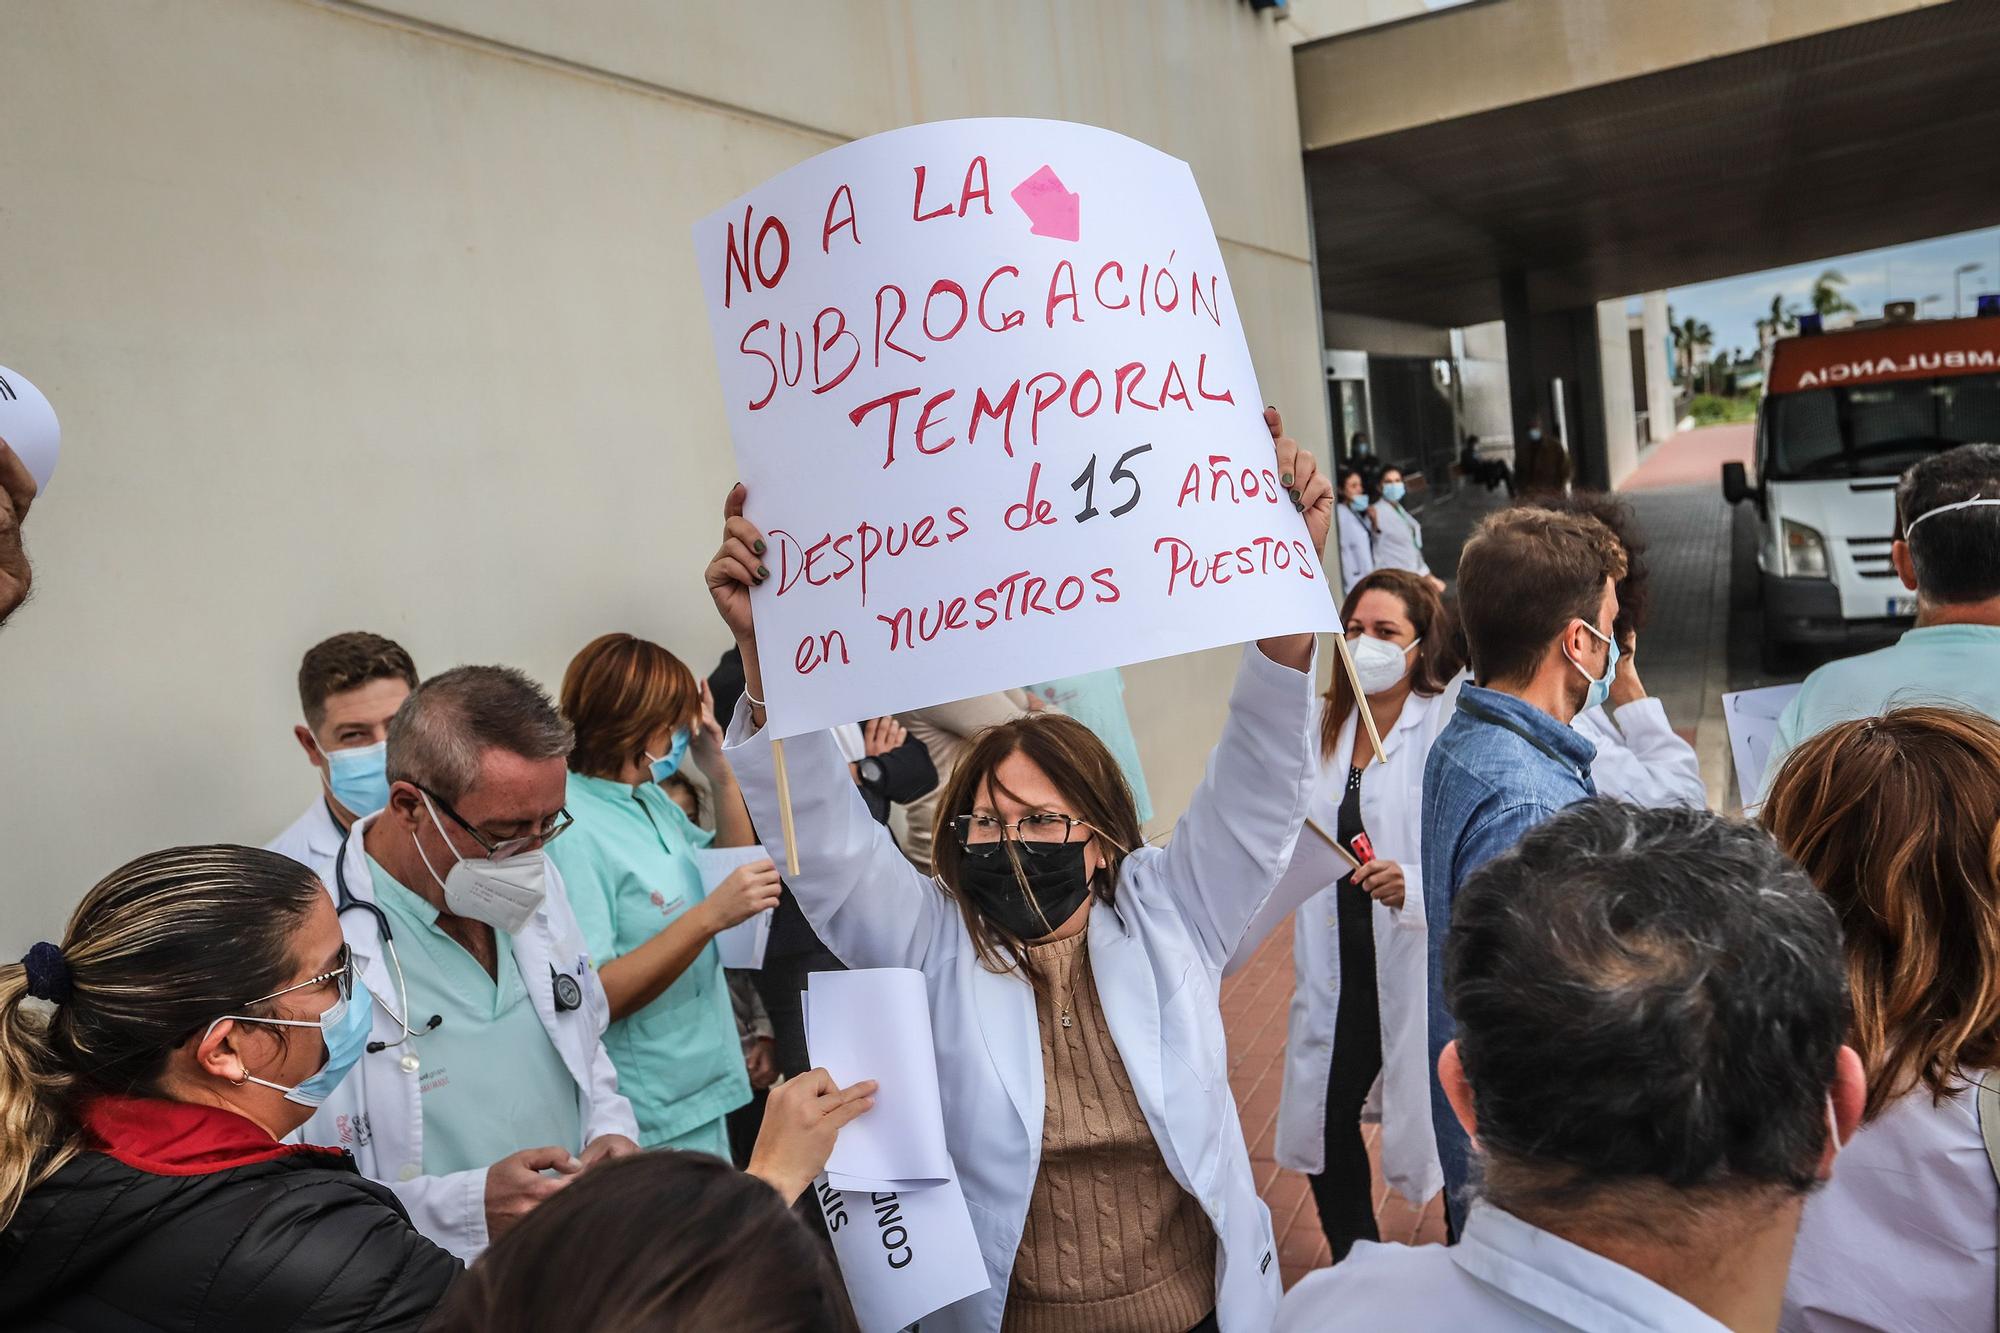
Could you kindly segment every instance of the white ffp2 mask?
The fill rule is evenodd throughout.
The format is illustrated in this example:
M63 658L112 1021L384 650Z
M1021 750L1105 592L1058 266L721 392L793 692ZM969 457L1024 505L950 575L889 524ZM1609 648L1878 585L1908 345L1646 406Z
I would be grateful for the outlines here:
M456 860L445 876L439 876L417 840L417 849L427 868L443 890L447 908L452 914L481 922L511 935L519 932L542 906L546 897L546 858L539 848L502 859L469 860L459 855L447 836L446 844ZM427 794L420 793L435 826L444 831Z
M1350 650L1363 691L1370 696L1383 693L1395 687L1407 672L1410 652L1422 641L1418 639L1406 648L1392 642L1363 634L1350 643Z

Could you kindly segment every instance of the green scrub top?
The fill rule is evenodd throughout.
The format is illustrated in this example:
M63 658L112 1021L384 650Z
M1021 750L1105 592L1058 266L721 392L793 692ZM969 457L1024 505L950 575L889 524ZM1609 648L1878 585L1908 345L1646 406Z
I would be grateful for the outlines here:
M418 1058L423 1174L433 1176L484 1168L522 1149L552 1145L580 1153L584 1126L580 1089L543 1026L514 958L512 937L496 929L497 975L491 975L464 947L437 926L438 909L399 882L370 857L367 861L376 901L387 916L401 960L410 1013L443 1017L436 1030L411 1037L409 1045Z
M575 917L598 967L639 947L705 898L693 852L713 842L656 783L629 784L571 773L566 800L575 825L547 849L563 877ZM681 1146L728 1158L725 1115L750 1101L751 1092L724 972L712 940L673 984L643 1008L610 1024L603 1041L618 1074L619 1088L635 1109L642 1147Z

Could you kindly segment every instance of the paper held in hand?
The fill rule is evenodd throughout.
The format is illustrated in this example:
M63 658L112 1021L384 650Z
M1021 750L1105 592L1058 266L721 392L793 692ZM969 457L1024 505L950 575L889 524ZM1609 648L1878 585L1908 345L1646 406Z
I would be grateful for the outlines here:
M763 966L775 909L767 909L721 932L715 938L721 964L727 969L760 970ZM770 860L764 847L755 845L741 848L696 848L693 856L702 881L704 896L711 895L737 868Z
M1225 966L1224 977L1232 976L1249 962L1269 934L1316 894L1332 888L1342 877L1359 868L1356 859L1336 842L1337 810L1329 800L1321 800L1310 806L1290 863L1269 896L1256 912Z
M752 594L771 736L778 737L1088 671L1278 634L1335 629L1337 612L1286 478L1278 473L1260 391L1216 239L1187 164L1102 128L1052 121L996 118L912 126L841 146L792 168L696 224L694 239L748 518L766 533L768 577Z
M827 1179L838 1189L877 1191L921 1189L941 1184L955 1175L945 1141L927 993L922 972L913 969L884 968L810 973L804 1002L809 1058L843 1087L868 1078L878 1082L874 1108L842 1129L826 1168Z
M57 464L60 451L60 427L52 405L39 389L18 372L0 365L0 439L5 441L26 467L36 483L38 496L46 492Z

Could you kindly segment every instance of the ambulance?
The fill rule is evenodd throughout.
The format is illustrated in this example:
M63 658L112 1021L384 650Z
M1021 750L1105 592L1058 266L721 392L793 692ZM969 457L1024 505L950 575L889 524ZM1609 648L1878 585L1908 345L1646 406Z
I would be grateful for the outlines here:
M1722 487L1729 504L1754 503L1758 527L1756 593L1761 599L1764 668L1785 671L1800 647L1847 649L1885 642L1912 623L1916 599L1894 573L1890 552L1895 533L1894 492L1899 473L1922 458L1965 442L2000 442L2000 295L1986 295L1975 318L1917 321L1893 304L1890 319L1846 330L1820 333L1815 317L1801 319L1801 333L1775 342L1756 425L1754 482L1741 461L1722 464Z

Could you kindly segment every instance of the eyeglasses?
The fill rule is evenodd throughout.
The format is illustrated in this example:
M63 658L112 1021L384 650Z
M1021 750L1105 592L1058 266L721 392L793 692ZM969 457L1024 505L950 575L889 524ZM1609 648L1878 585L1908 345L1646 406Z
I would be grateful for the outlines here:
M482 848L489 859L503 860L552 841L569 828L575 822L565 807L558 810L549 820L544 829L537 833L503 839L490 839L458 813L448 801L421 784L415 784L454 822L472 837Z
M950 822L961 848L966 850L996 845L1005 840L1015 841L1032 850L1068 843L1075 828L1090 830L1090 825L1069 815L1057 813L1036 813L1010 823L993 816L973 814L954 817Z
M244 1002L243 1007L262 1003L296 991L312 988L335 981L341 1000L351 999L353 987L353 957L350 945L343 943L336 956L336 965L334 969L261 997Z

